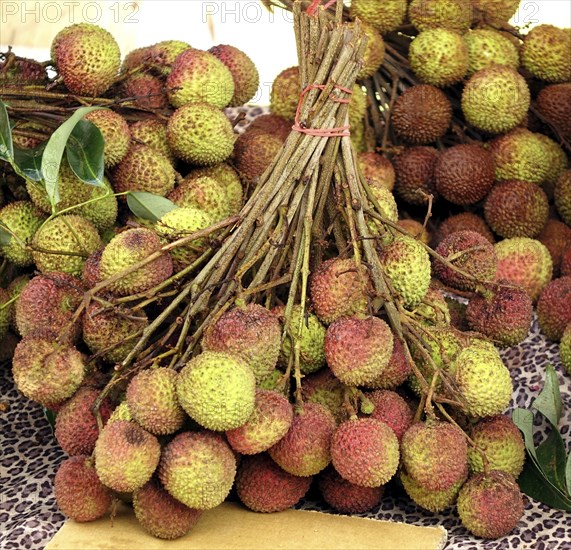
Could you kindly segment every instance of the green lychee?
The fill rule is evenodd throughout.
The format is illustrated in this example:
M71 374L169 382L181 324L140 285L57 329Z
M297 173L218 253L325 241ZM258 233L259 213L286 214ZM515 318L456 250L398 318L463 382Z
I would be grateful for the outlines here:
M394 30L403 23L406 15L406 3L401 0L353 0L350 7L350 15L352 19L358 18L363 21L370 24L376 28L383 34Z
M156 435L165 435L173 433L182 427L185 417L184 411L178 401L176 390L177 374L175 370L165 367L143 370L133 377L127 387L126 400L133 419L145 429Z
M147 228L133 228L116 235L103 250L99 267L99 271L101 280L120 275L122 273L159 250L161 243L156 233ZM135 270L121 276L107 287L110 291L120 295L128 295L147 290L167 279L172 273L173 267L171 257L167 254L162 254L157 258Z
M221 435L206 431L199 432L183 432L176 436L163 450L159 470L159 477L165 489L176 499L190 508L201 510L211 509L222 503L228 495L233 484L236 472L236 460L233 452Z
M454 380L457 386L459 395L464 403L464 410L468 415L476 418L500 414L506 409L512 396L513 384L509 371L503 362L496 348L490 343L486 341L479 341L463 349L457 356L454 362Z
M238 357L222 352L206 351L189 361L185 367L180 371L176 384L176 390L179 402L188 415L201 425L210 430L223 431L234 429L244 425L248 420L254 409L255 399L255 376L248 364Z
M0 245L0 254L9 261L20 267L25 267L33 264L33 259L30 245L36 232L46 220L46 216L30 201L15 201L9 203L0 210L0 227L11 235L8 242Z
M131 137L128 124L124 117L117 113L109 109L103 109L90 112L84 118L93 123L100 131L103 137L105 143L103 152L105 167L110 168L119 163L127 153L131 141Z
M299 67L295 66L284 70L277 75L272 85L270 97L270 109L271 113L292 121L294 120L301 92L301 85L300 80Z
M169 119L167 133L169 146L178 158L195 165L202 166L211 166L227 160L232 153L235 139L232 126L226 115L214 106L204 103L187 104L176 110Z
M506 132L521 124L527 114L530 104L530 91L524 78L515 70L506 66L494 65L478 71L470 78L464 87L461 103L463 113L467 122L479 129L487 132L496 134Z
M465 480L458 481L448 488L440 490L432 490L424 487L415 481L407 474L405 470L401 470L399 476L405 490L409 497L419 506L434 513L440 512L448 508L454 504L460 489Z
M210 224L220 221L238 213L233 207L227 195L224 185L216 179L210 176L196 176L192 175L183 179L168 196L169 200L182 207L189 207L200 210L211 220Z
M557 83L571 80L571 30L558 28L552 25L543 24L535 27L524 37L521 55L523 67L534 76L544 81Z
M165 197L173 188L175 183L175 173L170 160L155 148L144 144L133 143L125 157L115 168L113 174L113 189L120 194L129 191L144 191Z
M411 68L419 79L425 83L440 87L446 87L461 81L467 73L469 63L468 50L462 37L453 31L441 28L433 28L419 33L411 43L409 51L409 60Z
M497 31L489 29L477 29L469 32L464 35L464 39L468 49L469 60L468 77L482 69L495 65L500 65L509 67L515 70L519 68L519 53L515 45L506 37Z
M172 163L175 163L175 157L168 144L167 133L167 124L158 118L148 118L138 121L130 125L131 138L133 143L138 143L152 147L158 151Z
M471 0L411 0L408 7L408 16L410 21L415 27L419 31L435 28L443 28L461 33L467 31L471 26L473 15L473 10Z
M187 206L174 209L164 214L156 224L155 229L158 235L165 241L174 241L188 236L198 231L205 229L214 223L213 219L209 214L202 210L191 206ZM196 260L207 245L207 240L203 238L198 238L186 244L175 247L170 252L175 268L180 269L186 267Z
M501 415L485 418L471 428L470 437L477 447L469 446L468 455L471 474L484 472L484 462L480 452L484 452L488 465L488 469L504 471L517 478L522 471L526 456L524 441L521 432L509 417Z
M96 228L90 221L78 215L70 214L56 217L44 223L34 236L32 243L32 255L37 268L43 272L62 272L77 276L81 274L86 258L92 253L101 247L102 243Z
M191 48L185 50L176 57L166 81L167 94L171 104L176 108L193 103L205 103L219 109L229 106L233 98L235 89L234 81L231 70L212 53Z
M302 317L300 305L294 305L289 322L290 332L296 336L301 323L300 356L300 369L303 374L310 374L319 370L325 365L325 339L326 329L320 322L316 315L308 312ZM281 350L283 364L288 365L293 351L291 338L287 337L283 341ZM280 321L284 321L283 315L284 311L282 308L279 313Z
M430 283L431 272L430 259L424 247L415 239L404 236L397 236L391 243L383 247L380 255L380 259L387 277L390 281L396 293L406 307L413 307L421 301L428 290Z

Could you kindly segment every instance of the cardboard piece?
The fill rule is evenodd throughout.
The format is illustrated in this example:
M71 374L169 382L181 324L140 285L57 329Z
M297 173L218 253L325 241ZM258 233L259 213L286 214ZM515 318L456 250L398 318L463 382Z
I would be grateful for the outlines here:
M386 550L439 550L445 547L448 532L442 527L421 527L393 522L347 516L334 515L310 511L289 510L272 514L254 513L235 503L226 503L212 510L204 513L192 531L185 537L170 542L154 538L142 530L132 512L126 505L119 508L112 527L108 517L89 523L77 523L71 520L67 521L44 550L131 550L138 548L149 550L193 550L202 549L239 550L243 549L254 550L276 549L297 550L321 549L326 550L367 549Z

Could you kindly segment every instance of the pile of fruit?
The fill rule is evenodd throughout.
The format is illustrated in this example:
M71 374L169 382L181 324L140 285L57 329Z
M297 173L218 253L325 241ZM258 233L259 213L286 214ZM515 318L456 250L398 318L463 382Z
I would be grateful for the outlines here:
M254 512L289 509L305 496L313 481L330 507L345 513L363 513L378 505L387 486L401 485L415 503L432 513L456 505L463 525L477 537L498 538L512 531L523 514L523 499L516 480L525 463L525 444L518 427L505 413L515 388L498 350L523 342L529 332L535 303L541 331L560 344L562 364L571 372L571 174L568 166L571 136L571 32L542 24L524 37L507 25L519 2L507 0L354 0L348 12L341 2L281 2L293 12L300 64L279 74L272 89L271 114L260 116L240 136L223 109L248 103L259 86L257 68L242 51L224 44L205 52L174 40L132 51L122 60L113 36L90 23L69 26L55 36L49 62L41 63L7 52L1 56L0 157L3 161L0 194L0 340L3 359L11 358L15 384L25 396L55 413L55 438L69 457L57 472L54 489L60 510L77 521L90 521L110 513L114 500L130 501L142 527L156 537L171 539L188 534L203 512L220 505L231 493Z

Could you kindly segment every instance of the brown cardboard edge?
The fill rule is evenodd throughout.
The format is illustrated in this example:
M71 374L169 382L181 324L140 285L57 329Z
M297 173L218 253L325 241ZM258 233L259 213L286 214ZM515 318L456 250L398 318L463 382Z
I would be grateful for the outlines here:
M205 512L197 524L188 535L173 541L166 541L152 537L142 530L130 509L123 505L119 507L113 527L108 517L89 523L78 523L68 519L44 550L127 550L142 548L146 550L214 550L266 550L279 548L285 550L309 550L315 548L322 550L363 550L367 549L384 550L442 550L445 546L449 535L444 527L421 527L398 522L353 516L327 514L323 512L291 509L273 514L263 514L252 512L235 503L225 503L213 510Z

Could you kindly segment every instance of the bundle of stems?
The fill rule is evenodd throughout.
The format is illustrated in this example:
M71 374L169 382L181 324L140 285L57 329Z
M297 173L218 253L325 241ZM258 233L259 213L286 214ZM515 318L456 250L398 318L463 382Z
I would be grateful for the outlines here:
M334 19L322 9L311 15L303 11L301 3L293 4L295 34L299 50L302 91L295 126L277 157L262 176L254 193L237 217L164 246L154 255L131 267L130 271L175 247L225 228L217 247L210 247L191 265L143 296L121 298L121 302L144 299L143 304L159 298L171 301L143 332L102 393L96 407L116 383L149 366L167 364L172 368L179 369L192 357L203 334L230 307L256 301L270 307L280 301L285 305L283 338L290 338L293 350L282 382L287 385L293 373L296 403L301 404L300 348L303 325L309 308L308 291L309 276L326 254L353 257L363 283L369 279L369 314L386 316L396 336L403 344L424 396L418 414L434 415L433 402L446 414L443 404L462 405L457 399L453 382L432 360L425 327L408 311L386 277L379 256L383 243L403 230L382 215L382 210L366 181L359 172L350 136L348 110L350 93L360 68L366 41L358 24L350 27L342 22L342 1L338 0ZM412 360L408 344L412 344L432 367L435 376L425 377ZM86 299L97 299L110 281L103 281L87 293ZM354 409L362 395L355 388L346 388ZM293 305L300 307L299 324L291 325ZM447 395L434 395L437 380L442 380ZM376 236L370 230L371 221L378 222Z

